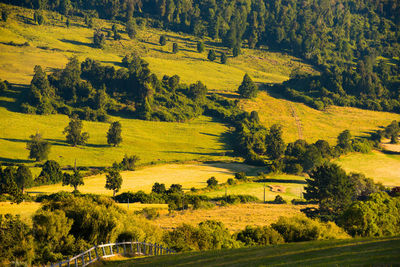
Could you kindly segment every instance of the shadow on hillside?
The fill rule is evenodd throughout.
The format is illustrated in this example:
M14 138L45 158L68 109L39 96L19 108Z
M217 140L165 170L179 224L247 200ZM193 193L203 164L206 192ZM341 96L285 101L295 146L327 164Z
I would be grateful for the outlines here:
M93 48L93 44L91 43L87 43L74 40L63 39L59 39L59 41L66 43L69 43L75 45L79 45L86 46L92 48Z
M5 108L9 111L14 112L20 112L20 104L21 100L20 99L20 95L26 92L28 85L11 83L12 88L2 93L3 94L0 95L5 97L10 98L11 101L4 100L0 100L0 106ZM13 99L14 101L11 100Z
M0 162L16 164L26 164L36 162L33 160L27 160L19 159L15 159L0 157Z
M395 151L383 149L382 152L383 153L387 155L400 155L400 151Z
M185 42L196 42L189 37L182 37L178 36L166 35L166 36L170 42L172 38L173 39L178 40Z
M85 146L87 147L98 148L113 147L107 144L87 144Z
M162 50L161 49L151 48L151 50L162 53L169 54L173 54L171 52Z
M66 147L71 146L69 144L64 141L66 140L54 139L44 139L48 141L49 141L51 145L58 146L64 146Z
M147 44L156 46L161 45L159 43L155 43L145 40L140 40L140 42Z
M30 141L30 140L25 139L21 139L7 138L0 138L1 139L7 141L13 142L26 143Z
M33 22L35 21L31 18L29 18L19 14L16 15L17 19L26 24L35 25L37 24Z

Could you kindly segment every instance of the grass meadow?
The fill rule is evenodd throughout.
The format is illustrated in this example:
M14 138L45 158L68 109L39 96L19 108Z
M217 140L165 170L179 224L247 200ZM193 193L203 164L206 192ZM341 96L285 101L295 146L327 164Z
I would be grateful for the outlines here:
M95 266L99 266L187 266L291 266L397 266L400 261L400 237L390 237L392 238L364 239L330 240L292 243L263 247L219 250L220 251L193 252L171 255L151 257L122 261L104 260Z
M236 172L244 171L250 175L254 175L259 168L237 163L225 163L189 164L167 164L142 168L135 171L129 171L121 172L123 179L122 186L120 192L131 191L135 192L141 190L149 193L154 183L156 182L165 184L167 188L172 184L178 183L182 185L184 189L198 188L203 188L207 186L206 180L213 176L221 183L226 182L227 178L232 178ZM104 188L106 179L105 174L84 178L85 185L78 187L79 191L83 193L91 193L108 195L112 195L112 191L108 190ZM73 187L64 187L61 183L53 185L47 185L31 188L26 191L31 192L53 193L62 190L73 191Z

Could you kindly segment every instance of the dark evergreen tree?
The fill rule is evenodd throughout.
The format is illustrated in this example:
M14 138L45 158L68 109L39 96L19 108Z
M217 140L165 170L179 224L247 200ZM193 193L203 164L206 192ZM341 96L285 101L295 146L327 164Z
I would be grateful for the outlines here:
M30 170L27 166L23 165L22 165L18 167L18 168L15 175L15 181L17 185L24 195L24 193L25 189L33 185L33 178L32 174Z
M306 179L307 185L305 188L304 198L307 200L317 201L319 206L318 213L319 217L326 219L333 219L344 211L354 201L356 196L355 189L352 182L346 174L345 171L335 164L328 163L318 167L310 173L310 178Z
M197 51L200 53L204 52L205 48L204 43L202 41L198 41L197 44Z
M54 184L62 181L63 176L60 165L55 161L53 160L49 160L44 163L42 170L38 177L34 181L38 184L50 184L48 183Z
M66 20L66 25L68 29L70 26L70 21L68 17Z
M178 43L173 43L173 47L172 52L175 54L179 52L179 48Z
M346 130L342 132L338 135L337 142L337 146L343 150L345 152L349 151L352 149L351 138L352 138L351 134L349 130Z
M116 122L111 123L110 127L107 133L107 142L109 145L113 145L114 147L118 145L122 142L122 137L121 135L122 131L122 127L120 122L118 121L114 121Z
M128 35L131 39L134 39L137 33L136 27L137 29L135 21L132 19L131 19L127 22L126 27L126 31Z
M270 128L265 138L267 155L272 159L278 159L283 156L285 149L285 145L282 136L282 129L280 125L275 124L270 127Z
M215 51L211 49L211 51L210 49L207 57L210 61L215 61L216 59L216 55Z
M105 45L105 38L106 40L104 33L99 29L98 29L94 31L93 39L93 43L94 47L102 49Z
M212 188L217 186L218 184L218 182L216 178L214 177L212 177L208 179L207 182L207 187L208 187Z
M1 16L3 21L6 22L9 16L10 12L8 10L4 9L1 11Z
M240 55L241 51L241 50L239 45L235 45L232 50L232 53L233 57L236 57Z
M50 154L50 149L51 145L45 140L43 140L42 136L39 132L34 135L30 136L31 140L27 144L27 148L29 151L29 158L31 159L35 159L35 161L42 161L48 158L49 152Z
M159 42L161 46L165 46L167 42L167 39L165 35L161 35L159 41Z
M66 141L73 146L82 145L86 144L87 141L90 135L86 132L81 133L82 129L82 121L76 116L75 116L70 119L69 125L64 129L63 134L66 134Z
M221 64L226 64L227 62L227 57L225 53L223 51L221 54L220 61L221 59Z
M123 181L122 177L118 171L116 170L110 169L106 175L106 183L105 188L111 190L113 190L113 197L120 189Z
M241 84L238 89L238 91L239 95L243 98L253 98L257 96L258 90L257 86L254 83L248 74L246 73Z
M194 100L195 101L200 101L200 102L204 100L208 90L206 86L200 81L197 81L199 82L190 85L188 93L190 98Z
M23 198L22 192L15 181L16 177L16 171L15 167L9 166L10 167L6 167L3 171L0 166L0 194L8 194L12 196L14 202L18 203L22 202Z

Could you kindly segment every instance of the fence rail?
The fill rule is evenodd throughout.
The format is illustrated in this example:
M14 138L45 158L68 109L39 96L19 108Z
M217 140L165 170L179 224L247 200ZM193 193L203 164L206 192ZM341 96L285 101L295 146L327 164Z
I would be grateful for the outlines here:
M75 267L82 266L80 267L86 266L102 258L106 258L114 256L118 254L134 256L148 256L165 255L175 253L175 251L171 250L160 245L156 243L150 243L135 241L126 241L128 242L123 242L103 244L95 246L73 257L57 263L52 263L50 267L75 266Z

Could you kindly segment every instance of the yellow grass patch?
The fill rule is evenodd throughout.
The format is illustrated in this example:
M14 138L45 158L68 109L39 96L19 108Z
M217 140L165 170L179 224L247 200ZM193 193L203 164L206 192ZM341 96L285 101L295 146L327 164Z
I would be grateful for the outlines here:
M258 168L243 164L227 163L217 163L213 164L169 164L143 168L136 171L126 171L121 173L123 180L122 187L120 192L142 190L146 192L150 192L154 182L163 183L168 187L172 184L181 184L184 188L189 189L193 187L198 188L203 188L207 186L206 181L212 176L216 177L219 182L226 182L227 178L232 178L236 172L244 171L250 173L255 172ZM112 191L108 190L104 188L106 179L105 174L89 177L84 179L85 185L78 187L79 191L83 193L92 193L108 195L112 195ZM64 187L60 184L48 185L31 188L27 191L38 192L57 192L61 190L73 191L71 187Z
M206 220L215 220L223 222L228 229L232 232L238 231L243 229L248 225L256 225L260 226L269 225L277 221L280 216L291 217L295 215L301 214L300 209L306 207L301 205L279 204L271 204L249 203L248 204L230 205L222 207L215 207L211 209L201 210L190 210L177 212L167 215L162 215L154 221L155 224L165 229L171 229L175 228L183 223L191 224L194 225Z
M31 216L40 208L41 204L42 203L30 202L23 202L19 204L12 203L8 202L0 202L0 214L5 214L20 215L22 219L28 222L31 222Z

